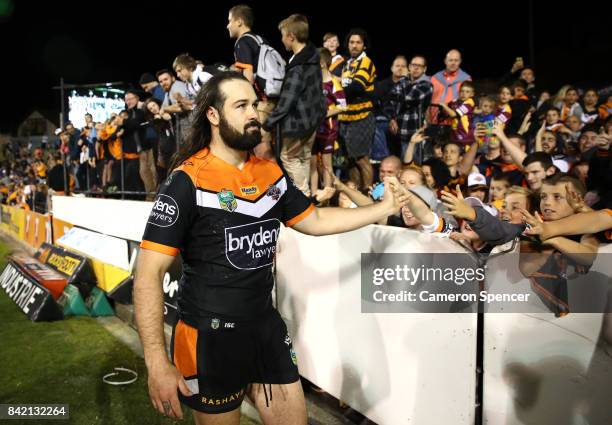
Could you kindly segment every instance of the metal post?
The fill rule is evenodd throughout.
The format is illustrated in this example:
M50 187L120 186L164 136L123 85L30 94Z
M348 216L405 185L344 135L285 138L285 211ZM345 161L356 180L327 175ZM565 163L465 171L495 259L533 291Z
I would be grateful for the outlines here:
M175 134L176 148L178 152L179 148L179 147L181 143L181 127L179 114L177 114L175 115L176 121L176 136Z
M281 160L280 156L281 150L281 132L280 123L278 123L275 128L275 133L274 138L275 144L274 148L275 154L276 159L278 164L281 164Z
M65 110L65 94L64 79L62 76L60 79L60 100L61 104L60 123L61 130L64 131L66 119ZM69 186L69 179L68 172L66 166L66 156L62 151L62 157L64 180L64 195L66 196L70 193ZM60 142L60 149L62 148L61 141Z
M124 199L125 195L124 194L125 190L124 185L124 164L123 145L123 139L122 141L122 154L120 162L120 168L121 174L120 172L121 178L121 199Z
M68 193L68 179L66 165L66 158L64 153L62 152L61 151L62 163L63 167L64 187L64 195L67 195Z
M424 160L424 158L425 144L429 141L425 140L417 145L419 148L419 160L418 164L421 168ZM403 157L402 160L403 162Z
M65 101L64 84L64 80L62 76L60 79L60 91L61 105L60 126L63 130L64 129L65 121Z
M87 159L86 163L85 161L86 171L87 190L88 192L91 190L90 181L90 170L89 159Z

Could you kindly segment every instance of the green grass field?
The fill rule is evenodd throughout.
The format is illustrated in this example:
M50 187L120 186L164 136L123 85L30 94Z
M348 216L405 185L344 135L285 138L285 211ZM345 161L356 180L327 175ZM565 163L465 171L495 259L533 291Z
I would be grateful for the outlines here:
M70 420L60 423L117 425L126 424L167 424L176 423L153 410L148 396L145 361L136 355L92 318L74 317L55 322L32 323L8 297L4 291L0 291L0 403L70 404ZM121 387L113 386L103 383L102 376L113 371L114 367L124 367L137 371L139 378L135 383ZM4 269L9 248L0 240L0 270ZM178 423L194 424L190 411L184 411L184 420ZM28 420L24 421L10 420L10 424L33 424L47 421ZM244 417L241 424L255 424Z

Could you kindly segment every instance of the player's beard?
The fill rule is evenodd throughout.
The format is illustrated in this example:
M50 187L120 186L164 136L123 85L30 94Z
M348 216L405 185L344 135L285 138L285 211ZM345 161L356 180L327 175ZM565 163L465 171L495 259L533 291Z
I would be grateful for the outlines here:
M243 151L249 151L256 147L261 141L261 125L257 120L253 120L247 123L243 129L243 133L239 133L232 125L228 123L222 115L219 124L219 132L222 139L227 146L233 149ZM253 126L257 127L257 130L247 130Z

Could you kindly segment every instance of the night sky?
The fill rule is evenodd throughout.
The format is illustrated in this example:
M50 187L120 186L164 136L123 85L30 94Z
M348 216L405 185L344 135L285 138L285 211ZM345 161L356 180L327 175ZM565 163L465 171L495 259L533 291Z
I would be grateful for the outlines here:
M59 94L50 88L58 84L62 75L66 82L78 84L117 81L136 84L141 73L169 68L176 54L187 52L206 63L233 62L233 41L229 39L226 28L228 9L238 2L222 1L174 1L162 3L138 1L113 1L56 2L21 0L0 0L0 35L2 55L1 73L4 91L0 131L11 132L33 109L39 109L58 120ZM245 2L254 7L256 15L255 31L265 37L281 51L280 35L277 29L278 22L292 13L304 13L310 20L312 40L319 46L325 31L338 32L342 38L352 26L361 26L369 32L372 43L369 53L378 69L379 79L388 76L390 63L396 54L423 53L429 60L428 75L440 70L445 52L451 48L459 48L464 56L463 68L476 79L497 78L509 69L517 56L522 56L529 64L529 2L525 0L509 2L469 2L469 6L463 8L456 2L389 2L372 2L369 8L362 3L345 2L286 2L286 6L270 2ZM612 51L609 14L599 8L603 3L587 2L582 10L576 5L554 4L534 1L534 46L537 83L539 87L556 90L564 83L600 87L612 84ZM434 14L443 10L445 3L449 9L440 17Z

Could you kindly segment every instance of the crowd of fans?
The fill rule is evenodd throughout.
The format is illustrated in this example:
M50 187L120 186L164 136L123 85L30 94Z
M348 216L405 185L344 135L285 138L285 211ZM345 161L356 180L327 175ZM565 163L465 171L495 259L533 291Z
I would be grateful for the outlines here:
M573 215L612 209L612 159L609 154L612 137L612 93L567 85L554 92L538 86L535 71L518 58L493 91L485 91L463 68L461 52L454 49L446 52L444 69L430 75L426 56L397 56L390 65L391 76L382 80L370 55L368 33L357 27L345 36L346 56L341 53L341 39L336 33L325 33L320 49L310 42L307 17L293 14L279 24L279 37L292 58L285 64L280 54L253 31L253 9L241 4L229 10L227 31L235 41L235 63L229 67L219 64L206 66L188 54L177 55L171 68L141 75L138 88L125 92L125 109L102 122L93 122L90 114L81 130L68 123L60 130L56 143L36 149L2 150L2 202L45 211L47 193L81 192L150 200L168 172L171 158L189 130L190 115L200 89L212 75L231 69L241 71L258 92L263 139L253 153L268 160L280 161L296 186L320 206L355 207L372 203L384 197L383 177L398 177L408 200L397 217L389 217L383 224L446 234L485 255L497 244L524 234L526 225L539 230L541 222L563 221ZM592 253L599 239L585 231L582 236L539 241L544 248L561 252Z

